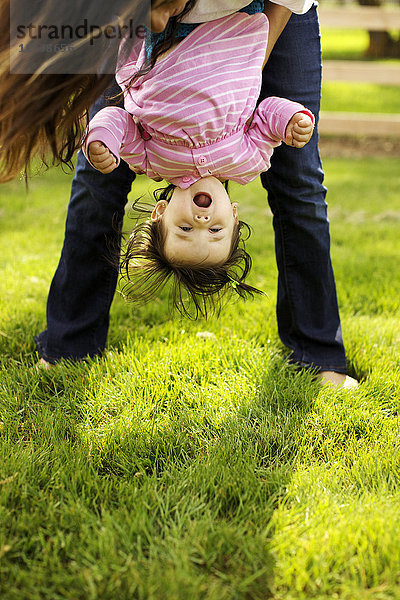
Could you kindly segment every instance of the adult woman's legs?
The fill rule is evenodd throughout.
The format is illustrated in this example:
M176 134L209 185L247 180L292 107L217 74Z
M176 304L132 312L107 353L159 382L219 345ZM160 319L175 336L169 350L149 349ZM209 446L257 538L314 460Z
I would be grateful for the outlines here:
M323 371L346 373L347 368L336 295L336 290L330 255L330 237L325 198L326 189L323 185L323 172L318 150L318 131L317 126L309 143L301 150L290 148L284 144L275 150L270 170L262 175L262 182L268 193L268 199L273 215L277 264L279 272L277 308L278 328L283 343L292 350L291 359L299 365L315 367ZM261 98L272 95L285 97L300 102L311 110L318 117L320 103L321 59L319 27L316 9L312 8L306 15L293 15L278 41L264 70Z
M105 346L108 331L110 306L114 295L118 274L118 252L120 244L120 230L124 213L124 209L134 176L126 163L122 161L117 169L108 175L103 175L89 164L81 152L79 152L71 193L66 224L64 244L60 260L50 288L47 304L47 329L35 337L41 357L48 362L53 363L62 358L79 359L101 353ZM94 104L90 112L91 117L107 104L107 98L112 96L120 90L115 86Z

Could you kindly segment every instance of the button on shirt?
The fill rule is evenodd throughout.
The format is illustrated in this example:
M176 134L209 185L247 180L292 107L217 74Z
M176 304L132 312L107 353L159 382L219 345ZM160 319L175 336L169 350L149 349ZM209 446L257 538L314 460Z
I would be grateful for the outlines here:
M238 13L207 23L201 24L170 52L159 60L149 73L139 78L129 87L128 83L143 61L145 49L143 44L138 57L135 52L117 72L117 81L125 93L125 110L115 107L108 107L97 113L90 123L83 149L86 155L89 142L96 140L102 141L117 158L121 157L136 171L144 172L152 179L161 177L182 188L186 188L203 177L210 175L244 184L256 178L259 173L268 170L273 149L284 139L287 124L295 112L306 111L302 105L279 98L267 98L257 108L250 128L246 131L246 123L253 114L261 88L261 73L268 37L268 20L264 14L247 15L243 13ZM150 136L149 140L143 139L137 126L137 121Z

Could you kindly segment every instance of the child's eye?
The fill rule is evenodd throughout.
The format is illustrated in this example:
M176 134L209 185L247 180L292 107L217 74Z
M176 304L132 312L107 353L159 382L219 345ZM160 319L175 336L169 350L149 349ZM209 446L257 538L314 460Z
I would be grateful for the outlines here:
M221 231L222 228L211 228L208 230L212 233L219 233L217 232Z
M180 226L180 229L185 232L191 231L192 229L192 227L188 226Z

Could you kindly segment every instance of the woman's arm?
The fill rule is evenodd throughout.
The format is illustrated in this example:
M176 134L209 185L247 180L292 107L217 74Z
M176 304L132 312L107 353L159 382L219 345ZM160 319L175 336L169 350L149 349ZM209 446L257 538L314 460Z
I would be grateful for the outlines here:
M267 62L271 52L276 42L287 23L292 13L289 9L285 7L266 0L265 3L264 12L267 16L269 21L269 33L265 59L263 65L263 69Z

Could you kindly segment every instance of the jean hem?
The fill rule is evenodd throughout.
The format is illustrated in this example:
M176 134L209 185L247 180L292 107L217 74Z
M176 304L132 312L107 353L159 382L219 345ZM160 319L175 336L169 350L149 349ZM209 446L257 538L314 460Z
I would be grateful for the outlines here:
M327 371L331 371L343 374L348 375L348 370L347 365L331 363L322 364L318 364L311 362L298 361L294 359L289 359L290 363L297 366L302 369L307 370L312 370L316 372Z
M34 340L36 344L39 355L42 358L47 362L51 364L56 364L57 360L61 360L54 357L52 357L47 354L41 342L39 335L34 337Z
M38 352L40 357L44 359L47 362L53 365L63 360L74 362L80 362L85 361L89 359L94 359L97 357L102 356L104 349L99 349L91 353L87 353L83 356L79 356L71 354L66 355L52 356L47 353L43 345L40 336L43 334L38 334L40 335L34 337Z

